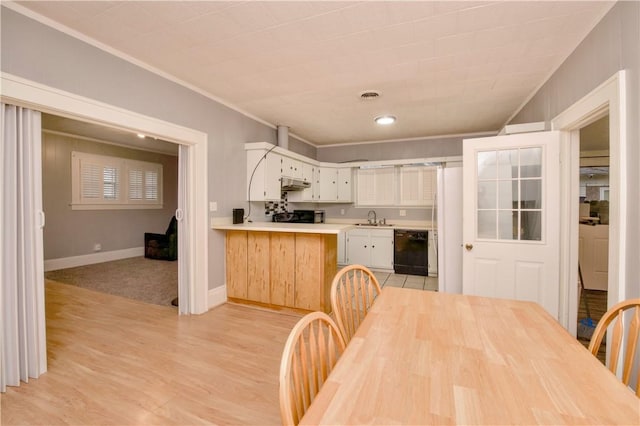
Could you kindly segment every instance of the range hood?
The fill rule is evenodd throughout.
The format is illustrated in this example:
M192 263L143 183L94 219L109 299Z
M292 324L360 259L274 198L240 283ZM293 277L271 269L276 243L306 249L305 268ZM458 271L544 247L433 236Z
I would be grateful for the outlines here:
M281 181L281 189L284 191L294 191L308 189L312 183L298 179L283 177Z

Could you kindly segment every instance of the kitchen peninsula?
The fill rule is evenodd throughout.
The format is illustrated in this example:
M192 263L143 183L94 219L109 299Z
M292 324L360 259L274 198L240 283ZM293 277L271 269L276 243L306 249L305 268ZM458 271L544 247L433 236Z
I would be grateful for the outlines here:
M337 236L340 232L350 229L353 225L339 224L314 224L256 222L213 226L216 230L226 231L226 280L228 301L251 304L278 309L291 309L303 311L318 311L331 312L329 295L331 282L337 270Z

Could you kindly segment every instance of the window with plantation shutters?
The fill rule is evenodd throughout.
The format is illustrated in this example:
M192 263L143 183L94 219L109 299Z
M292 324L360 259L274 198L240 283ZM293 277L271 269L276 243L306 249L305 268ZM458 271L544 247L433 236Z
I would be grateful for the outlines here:
M413 206L424 206L433 205L436 192L436 168L422 165L406 165L400 167L400 205Z
M76 152L72 152L72 209L115 209L162 208L162 164Z
M368 206L388 206L394 204L394 197L395 175L394 166L388 167L359 169L357 175L357 205Z

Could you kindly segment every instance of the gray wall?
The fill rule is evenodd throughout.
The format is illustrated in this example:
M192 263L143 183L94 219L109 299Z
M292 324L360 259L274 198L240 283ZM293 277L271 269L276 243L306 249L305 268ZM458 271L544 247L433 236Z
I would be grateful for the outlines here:
M462 140L468 136L463 137L453 137L438 139L438 138L418 140L377 143L366 143L338 146L331 146L327 147L319 146L317 150L318 161L333 162L360 161L364 160L371 161L397 159L454 156L462 156Z
M638 190L640 183L640 107L640 2L625 2L617 3L546 83L513 119L511 123L533 122L551 119L591 91L620 70L627 69L627 93L628 111L626 158L627 173L626 180L628 189L626 195L628 217L626 242L627 278L626 288L628 297L640 297L640 288L637 278L640 274L640 198Z
M243 143L261 141L276 143L276 129L257 122L210 99L85 43L6 8L1 7L1 37L0 62L1 70L49 86L201 131L208 134L209 200L218 202L217 216L231 216L231 208L245 206L246 158ZM222 232L210 230L207 237L209 245L209 289L224 285L224 236ZM290 145L292 151L301 150L304 155L309 148L301 149L304 144L297 141Z
M45 132L43 136L42 164L43 180L43 205L46 216L46 225L44 229L44 259L54 259L94 253L93 249L94 243L101 243L103 252L144 246L144 232L164 233L177 206L177 157L94 142ZM125 210L72 210L70 205L71 201L71 151L125 158L163 164L163 209Z

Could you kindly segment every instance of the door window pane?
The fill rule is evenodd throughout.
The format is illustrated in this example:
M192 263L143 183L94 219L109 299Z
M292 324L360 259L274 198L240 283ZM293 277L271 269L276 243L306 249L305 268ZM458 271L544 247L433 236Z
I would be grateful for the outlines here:
M477 155L477 161L478 179L496 179L496 151L491 151L489 152L479 152Z
M521 231L520 240L541 241L541 211L522 211L521 214Z
M518 150L502 150L498 152L498 178L504 179L507 178L518 178Z
M507 211L498 211L498 239L505 240L518 240L518 210L509 210Z
M506 181L498 181L498 209L510 209L517 208L518 196L518 180L510 180Z
M477 220L478 218L477 225L478 238L492 239L496 238L496 210L490 210L488 211L478 211Z
M534 180L521 180L521 209L541 209L541 200L542 196L541 189L541 184L542 182L539 178Z
M496 199L496 181L487 181L485 182L478 182L478 192L477 196L478 202L477 209L495 209L497 204Z
M536 148L528 148L520 150L520 177L524 178L531 177L541 177L542 165L542 149L538 147Z

